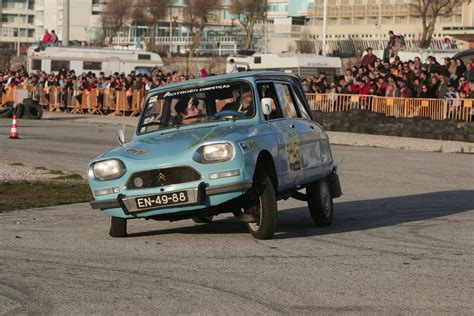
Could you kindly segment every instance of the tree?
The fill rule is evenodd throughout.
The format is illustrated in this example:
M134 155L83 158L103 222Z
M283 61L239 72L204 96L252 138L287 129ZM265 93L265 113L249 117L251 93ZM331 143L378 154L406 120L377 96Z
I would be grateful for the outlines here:
M245 31L246 35L245 40L242 46L243 49L249 49L251 45L253 37L254 26L258 20L262 20L266 18L267 0L234 0L230 5L230 12L238 17L239 23Z
M132 0L115 0L113 1L108 1L103 10L101 14L101 21L103 30L107 29L111 31L110 32L108 44L112 44L112 39L129 18L131 11L132 4ZM103 32L103 38L105 35L104 30Z
M190 37L192 38L192 42L189 50L188 57L192 57L195 51L200 45L201 36L204 29L208 23L209 17L211 16L212 12L218 9L220 5L220 0L185 0L184 17L183 24L188 28Z
M435 26L437 18L441 16L448 16L452 14L454 8L458 7L462 5L470 2L470 0L415 0L417 1L412 1L411 5L421 17L422 23L423 32L421 37L420 42L421 47L426 48L428 47L431 41Z
M147 27L149 37L146 44L148 50L153 52L155 45L155 32L158 25L160 21L164 19L167 15L171 6L172 0L135 0L135 5L132 11L131 16L133 20L139 24Z

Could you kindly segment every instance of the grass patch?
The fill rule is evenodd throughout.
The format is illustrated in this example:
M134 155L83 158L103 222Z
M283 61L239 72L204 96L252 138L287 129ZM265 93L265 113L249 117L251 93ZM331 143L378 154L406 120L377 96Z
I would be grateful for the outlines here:
M24 164L22 163L12 163L9 165L14 166L24 166Z
M6 194L0 194L0 213L16 210L24 209L37 208L76 203L87 202L91 200L91 193L86 181L59 181L6 181L0 182L0 192L9 192Z
M84 180L81 175L75 173L75 174L64 175L62 176L55 177L52 179L59 180Z

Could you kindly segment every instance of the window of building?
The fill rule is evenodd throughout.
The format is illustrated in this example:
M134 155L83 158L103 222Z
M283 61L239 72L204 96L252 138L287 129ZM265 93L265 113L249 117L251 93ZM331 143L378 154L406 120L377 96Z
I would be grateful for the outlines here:
M70 69L70 63L69 61L57 60L52 60L51 63L51 71L60 71L61 69L61 68L65 67L66 69Z
M405 17L401 16L396 16L395 19L395 24L404 24L405 22Z
M42 60L32 60L32 70L36 71L37 70L42 70Z
M387 16L383 16L382 19L382 24L392 24L392 19L393 21L392 17Z
M83 69L86 70L102 70L102 63L100 62L90 62L84 61L83 64Z
M35 30L33 29L28 29L28 37L31 38L35 37Z
M34 10L35 4L35 0L29 0L28 3L28 9L30 10Z
M28 24L33 24L34 22L34 16L32 15L28 15Z

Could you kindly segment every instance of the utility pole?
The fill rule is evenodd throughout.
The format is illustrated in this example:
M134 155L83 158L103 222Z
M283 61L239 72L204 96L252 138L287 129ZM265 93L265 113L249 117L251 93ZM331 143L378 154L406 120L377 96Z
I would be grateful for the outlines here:
M327 38L326 40L327 34L327 10L328 0L324 0L323 7L323 33L322 52L323 56L326 56L327 54Z
M62 46L68 46L69 42L69 0L63 0L63 31Z
M17 18L18 23L17 24L17 57L21 56L20 55L20 22L21 24L20 17L20 13L18 13Z
M173 21L173 9L171 5L170 8L170 29L169 34L170 32L169 39L169 53L171 57L172 49L172 37Z

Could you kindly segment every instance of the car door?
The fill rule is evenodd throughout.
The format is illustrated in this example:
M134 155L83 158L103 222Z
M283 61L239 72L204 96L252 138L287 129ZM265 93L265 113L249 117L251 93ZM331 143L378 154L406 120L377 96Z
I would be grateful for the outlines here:
M280 108L283 118L274 123L284 139L284 147L281 148L282 152L282 155L286 156L287 161L286 161L288 172L288 180L292 187L300 184L304 177L304 160L302 148L302 137L305 131L309 128L307 124L300 119L300 113L293 100L290 84L285 82L274 82L274 87L277 99L277 103Z
M322 165L325 160L321 153L325 153L327 148L321 148L321 146L327 146L327 142L321 140L325 139L324 132L320 125L313 121L308 111L309 109L304 106L304 100L301 94L295 86L292 86L292 91L293 100L300 113L300 123L303 125L300 130L302 139L301 143L302 153L302 165L304 172L304 182L314 181L319 177L322 171Z

